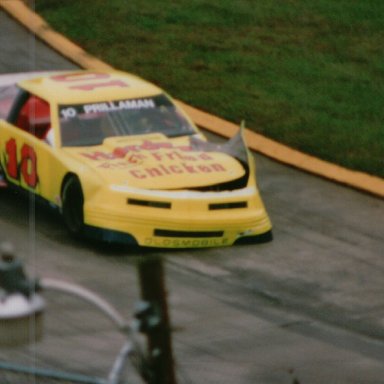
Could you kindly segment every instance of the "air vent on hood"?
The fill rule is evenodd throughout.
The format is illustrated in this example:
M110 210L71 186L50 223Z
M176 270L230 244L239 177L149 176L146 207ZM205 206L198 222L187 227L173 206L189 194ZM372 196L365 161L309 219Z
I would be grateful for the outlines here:
M247 208L247 202L245 201L238 201L240 202L235 202L219 203L215 203L209 204L209 210L221 210L232 209L243 208Z
M171 207L171 203L167 202L157 201L145 200L128 198L127 200L127 204L131 205L135 205L149 207L155 208L170 209Z

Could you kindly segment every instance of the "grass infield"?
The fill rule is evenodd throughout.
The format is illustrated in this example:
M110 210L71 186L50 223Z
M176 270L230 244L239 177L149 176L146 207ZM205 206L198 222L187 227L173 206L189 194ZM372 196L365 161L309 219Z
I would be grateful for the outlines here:
M384 58L382 21L384 17L384 2L380 0L289 0L285 1L229 0L144 0L138 1L106 0L37 0L34 7L54 28L76 42L89 52L116 67L139 75L159 85L176 97L194 106L236 123L244 119L248 128L307 153L349 168L384 177Z

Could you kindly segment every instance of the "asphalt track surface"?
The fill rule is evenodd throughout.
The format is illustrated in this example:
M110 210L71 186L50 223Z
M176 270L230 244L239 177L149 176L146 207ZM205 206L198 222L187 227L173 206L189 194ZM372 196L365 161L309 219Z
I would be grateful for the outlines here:
M174 351L180 383L234 383L238 384L271 383L339 383L384 383L384 201L281 165L256 154L259 186L274 227L274 241L266 244L193 251L155 252L164 258L172 323ZM10 191L0 190L0 241L9 240L15 244L18 253L25 261L30 274L57 278L83 285L106 298L129 318L139 296L136 263L139 258L148 256L148 252L119 248L111 248L88 242L77 242L69 238L58 215L34 202L32 198L22 197ZM121 338L104 318L91 308L68 297L47 293L46 297L51 306L46 318L47 331L44 341L26 349L0 350L0 356L9 361L62 369L93 375L104 375L121 343ZM55 69L68 69L76 67L39 42L0 10L0 73ZM7 377L0 372L0 379L6 383ZM136 379L128 374L133 384Z

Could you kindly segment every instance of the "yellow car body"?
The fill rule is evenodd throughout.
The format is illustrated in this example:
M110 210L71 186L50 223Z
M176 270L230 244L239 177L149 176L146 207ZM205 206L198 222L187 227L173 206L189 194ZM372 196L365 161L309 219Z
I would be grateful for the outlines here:
M2 173L8 184L30 191L61 210L66 225L73 234L91 234L108 241L126 241L149 247L176 248L227 246L246 240L271 240L271 223L263 204L255 181L255 167L252 155L245 147L241 133L224 144L209 143L187 115L176 106L171 97L158 87L135 76L119 71L70 71L53 73L25 74L0 78L0 164Z

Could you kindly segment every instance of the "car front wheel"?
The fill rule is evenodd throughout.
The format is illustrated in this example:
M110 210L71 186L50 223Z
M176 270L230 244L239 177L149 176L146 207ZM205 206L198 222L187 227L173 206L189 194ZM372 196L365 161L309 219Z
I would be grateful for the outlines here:
M84 229L84 215L83 211L84 199L82 190L80 182L77 177L70 177L65 183L62 192L62 212L65 224L68 230L73 236L77 236L81 235Z

